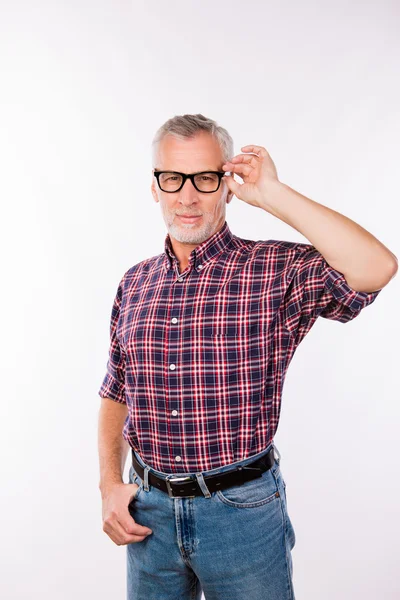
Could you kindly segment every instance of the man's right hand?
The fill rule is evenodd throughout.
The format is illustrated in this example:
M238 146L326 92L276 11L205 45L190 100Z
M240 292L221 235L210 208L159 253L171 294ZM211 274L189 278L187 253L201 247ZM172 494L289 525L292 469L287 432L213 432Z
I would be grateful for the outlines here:
M135 494L138 488L138 484L127 484L123 483L115 483L102 493L102 508L103 530L117 545L123 545L143 541L152 530L137 523L132 517L129 511L128 506Z

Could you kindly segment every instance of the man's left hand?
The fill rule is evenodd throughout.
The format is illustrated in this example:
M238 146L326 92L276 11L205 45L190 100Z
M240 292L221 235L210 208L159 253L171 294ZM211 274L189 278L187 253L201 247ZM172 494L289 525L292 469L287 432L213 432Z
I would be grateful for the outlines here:
M264 207L268 200L268 195L271 194L271 190L279 181L275 165L266 149L262 146L248 145L241 148L242 151L248 152L248 154L239 154L233 157L221 167L223 170L230 171L232 174L223 178L227 185L237 198L245 202L258 207ZM233 173L238 174L243 180L242 185L234 180Z

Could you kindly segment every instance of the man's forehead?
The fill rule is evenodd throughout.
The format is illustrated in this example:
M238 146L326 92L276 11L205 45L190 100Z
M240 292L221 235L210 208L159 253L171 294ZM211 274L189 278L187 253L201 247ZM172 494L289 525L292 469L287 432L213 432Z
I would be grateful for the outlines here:
M198 136L183 140L167 136L162 141L160 145L158 155L157 168L163 170L173 170L188 173L211 170L220 170L224 161L221 150L217 141L209 136Z
M182 155L172 154L167 154L159 155L155 168L159 170L170 170L188 173L204 171L210 171L221 170L224 161L222 157L208 154L195 154L187 153Z

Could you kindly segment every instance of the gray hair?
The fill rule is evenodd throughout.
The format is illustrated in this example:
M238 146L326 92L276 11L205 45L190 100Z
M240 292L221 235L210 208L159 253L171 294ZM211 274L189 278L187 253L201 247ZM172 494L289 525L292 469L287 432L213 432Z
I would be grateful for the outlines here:
M156 167L156 163L158 156L158 150L159 142L167 135L171 135L179 139L191 138L201 131L206 131L215 137L219 143L222 153L222 157L224 162L228 161L233 155L234 151L233 140L227 130L217 124L214 120L207 118L201 114L187 114L183 115L177 115L165 122L157 131L152 142L152 158L153 168Z

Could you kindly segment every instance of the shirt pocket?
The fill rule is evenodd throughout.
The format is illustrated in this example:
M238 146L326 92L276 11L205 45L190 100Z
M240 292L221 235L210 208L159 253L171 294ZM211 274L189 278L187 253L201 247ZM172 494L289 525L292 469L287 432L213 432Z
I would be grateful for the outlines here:
M245 323L241 324L237 323L218 325L212 325L210 337L224 337L228 339L235 338L243 338L252 337L258 335L261 329L261 325L257 322L251 323Z
M259 348L264 341L265 333L265 329L257 322L247 324L239 324L215 325L211 328L211 332L207 341L216 348L225 349L227 353L227 358L234 360L244 356L250 357L247 350Z
M217 389L243 394L247 391L250 395L258 391L263 387L265 376L265 358L267 339L267 329L258 322L213 325L209 335L204 338L204 349L203 358L205 371L214 376L213 382Z

